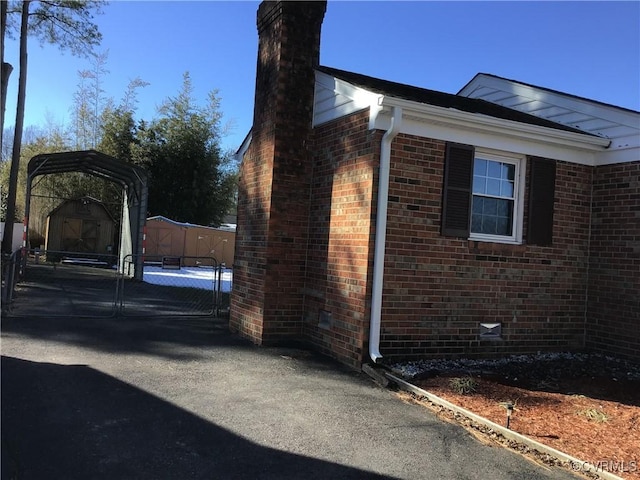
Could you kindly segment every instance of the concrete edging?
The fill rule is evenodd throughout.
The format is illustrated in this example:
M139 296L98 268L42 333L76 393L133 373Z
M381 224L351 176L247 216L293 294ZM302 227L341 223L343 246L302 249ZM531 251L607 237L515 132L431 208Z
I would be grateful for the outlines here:
M431 402L465 416L476 422L494 430L506 438L526 445L531 448L550 455L562 461L567 462L576 473L593 473L606 480L625 480L620 477L609 472L599 469L594 464L578 459L523 435L508 429L487 419L454 404L414 385L400 378L389 372L383 372L387 378L397 384L401 389L421 396L427 399Z

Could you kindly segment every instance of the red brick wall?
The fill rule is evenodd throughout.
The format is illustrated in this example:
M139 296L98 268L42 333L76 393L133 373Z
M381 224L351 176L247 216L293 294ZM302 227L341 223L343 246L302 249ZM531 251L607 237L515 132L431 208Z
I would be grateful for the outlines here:
M640 244L640 208L639 163L595 168L557 162L553 246L546 247L526 245L528 185L524 195L524 245L510 245L445 238L440 233L445 142L400 134L393 142L383 298L381 351L387 361L409 357L508 354L546 350L591 349L637 357L640 350ZM260 344L306 339L328 354L356 368L367 359L379 151L383 131L367 131L368 111L362 111L311 130L315 67L318 63L320 30L327 2L262 2L258 11L259 48L252 141L241 167L230 327ZM479 323L502 323L502 340L479 341Z
M268 229L271 187L273 165L272 144L262 141L259 136L255 145L261 144L262 152L251 147L243 159L240 170L238 209L238 218L235 249L233 290L231 295L230 328L251 339L257 343L261 343L263 331L264 291Z
M589 244L592 168L563 162L557 163L553 246L549 247L487 243L443 237L440 233L445 143L401 134L393 142L382 320L381 351L387 361L428 356L487 356L553 350L582 349L584 345ZM366 131L367 112L361 112L316 128L314 134L314 172L311 198L304 329L304 337L325 353L355 367L367 361L377 180L381 131ZM502 341L479 341L479 322L502 322ZM320 311L330 312L329 325L321 325ZM528 185L525 192L525 241L526 239Z
M553 246L545 247L526 245L528 182L525 193L524 245L508 245L447 238L440 234L445 143L401 134L393 142L383 303L381 351L386 361L433 356L482 356L589 348L638 358L639 345L639 257L639 163L594 168L563 162L557 162ZM271 225L268 198L270 184L269 163L245 161L243 165L244 187L252 191L252 201L243 203L244 213L266 221L241 224L243 242L252 247L240 275L247 275L238 283L245 298L236 304L236 311L248 316L270 311L270 297L292 292L303 297L303 325L286 330L290 338L303 338L323 352L355 368L367 361L378 164L382 131L367 131L368 111L363 111L318 127L310 138L312 173L309 183L309 216L304 254L291 248L268 249L271 260L257 262L270 235L264 233ZM300 264L305 288L296 288L296 276L288 275L279 283L266 273L272 262L290 256ZM479 341L479 322L502 322L502 341ZM267 339L263 320L243 323L248 334ZM272 288L256 283L267 277ZM267 150L273 147L267 142L255 142Z
M258 10L259 43L252 141L242 164L240 175L234 280L231 302L230 328L258 343L270 344L299 339L302 331L303 294L309 214L309 199L312 168L309 147L316 66L319 58L320 29L327 2L262 2Z
M440 234L445 143L438 141L400 134L393 142L382 319L381 352L386 359L432 356L481 355L522 353L543 350L563 350L583 347L587 280L591 179L591 168L559 161L557 166L553 246L511 245L470 241L444 237ZM479 322L502 322L502 340L479 341Z
M373 185L377 183L377 170L382 131L367 132L368 111L364 111L315 128L314 169L311 196L307 277L305 292L305 336L323 352L357 368L366 360L368 335L375 214L375 198ZM319 326L321 309L331 314L330 326Z
M594 175L591 250L589 280L587 336L587 346L594 351L640 359L640 162L595 167Z

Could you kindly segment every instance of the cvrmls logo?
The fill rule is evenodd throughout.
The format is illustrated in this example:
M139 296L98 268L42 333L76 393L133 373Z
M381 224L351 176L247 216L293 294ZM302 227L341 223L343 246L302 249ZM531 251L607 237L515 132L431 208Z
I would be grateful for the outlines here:
M607 460L598 461L595 465L596 471L609 472L634 472L638 471L638 466L636 461L623 461Z
M595 472L624 473L638 472L638 461L610 460L601 460L591 464L588 462L571 462L571 468L576 471L593 471L595 468Z

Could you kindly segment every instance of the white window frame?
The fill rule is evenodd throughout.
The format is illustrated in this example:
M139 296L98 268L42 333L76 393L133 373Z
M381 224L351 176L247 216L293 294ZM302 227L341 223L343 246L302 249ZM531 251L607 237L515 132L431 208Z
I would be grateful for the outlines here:
M471 231L471 226L472 212L470 212L469 219L469 229L470 233L469 240L498 243L521 244L523 235L524 199L526 167L526 156L485 149L476 148L474 158L474 168L476 159L481 159L513 164L515 166L514 181L514 200L512 234L509 236L475 233ZM473 188L471 194L471 202L473 202Z

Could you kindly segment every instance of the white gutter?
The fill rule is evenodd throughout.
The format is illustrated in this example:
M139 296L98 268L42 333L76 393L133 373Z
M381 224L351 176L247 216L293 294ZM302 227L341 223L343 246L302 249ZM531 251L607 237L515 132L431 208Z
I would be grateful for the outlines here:
M600 152L612 145L610 139L581 133L555 129L537 125L527 124L480 114L426 104L422 104L407 100L391 97L384 97L382 101L383 107L398 107L403 108L406 114L416 119L442 125L478 131L493 134L512 136L516 138L528 138L548 143L577 148L582 150Z
M375 237L372 296L369 338L369 355L375 364L382 358L379 348L380 344L382 297L385 255L388 199L391 153L391 143L401 128L403 111L399 106L393 106L391 116L391 125L382 137L380 159Z

